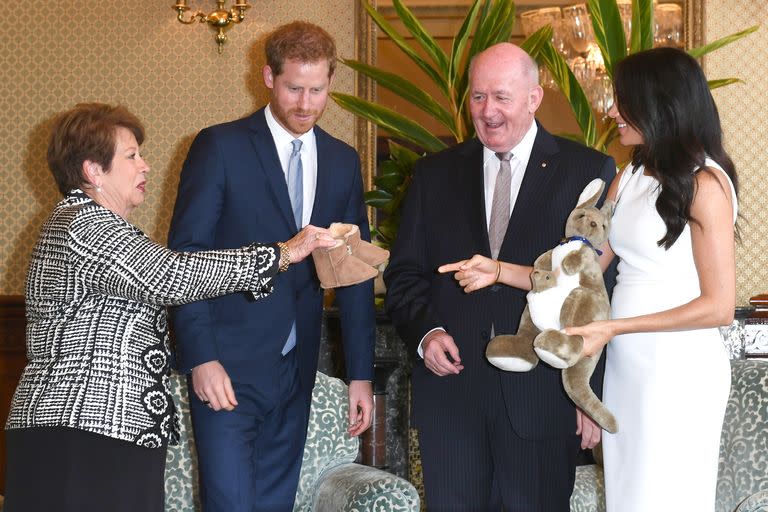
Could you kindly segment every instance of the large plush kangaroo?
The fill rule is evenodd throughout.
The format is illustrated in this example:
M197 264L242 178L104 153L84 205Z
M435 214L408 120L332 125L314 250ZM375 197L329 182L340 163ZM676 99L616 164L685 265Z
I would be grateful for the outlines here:
M497 336L490 341L485 355L493 365L504 370L521 372L533 369L540 359L554 367L563 369L562 378L565 390L574 403L607 431L614 433L618 430L615 418L596 396L588 383L600 355L582 358L583 340L581 336L568 336L560 330L569 326L581 326L596 320L604 320L610 318L610 305L598 259L598 248L607 240L613 204L607 200L600 210L595 206L605 186L603 180L597 179L589 183L580 196L578 204L566 220L565 237L559 245L536 258L531 278L533 287L527 296L528 304L523 313L517 334Z

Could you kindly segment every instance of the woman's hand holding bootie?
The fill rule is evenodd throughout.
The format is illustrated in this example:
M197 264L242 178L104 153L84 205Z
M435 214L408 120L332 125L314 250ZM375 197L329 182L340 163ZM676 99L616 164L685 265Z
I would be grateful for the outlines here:
M290 252L290 263L297 263L303 260L311 254L313 250L320 248L329 248L335 245L336 241L327 229L322 228L311 225L307 225L292 238L285 242Z
M378 273L377 266L386 261L389 255L388 251L361 239L359 227L355 224L337 223L332 223L328 231L336 242L329 247L319 248L312 253L318 277L322 288L326 289L352 285L375 278Z

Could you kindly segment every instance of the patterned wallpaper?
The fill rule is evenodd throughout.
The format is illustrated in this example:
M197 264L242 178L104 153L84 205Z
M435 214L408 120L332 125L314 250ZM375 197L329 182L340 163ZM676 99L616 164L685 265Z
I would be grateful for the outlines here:
M22 28L14 24L0 24L0 197L0 294L22 294L27 259L40 226L58 197L44 160L50 116L80 101L122 102L145 122L149 135L143 149L152 168L146 203L136 210L132 220L159 242L165 239L181 164L194 135L202 127L245 115L263 103L266 96L260 77L263 37L273 27L294 18L296 12L328 29L336 37L341 56L354 55L354 0L307 1L253 0L245 22L229 31L229 41L221 55L217 54L211 29L199 25L183 26L175 20L170 0L59 0L45 3L45 12L37 17L29 13ZM768 210L761 207L760 195L765 172L759 162L768 143L765 126L768 115L768 105L762 96L768 88L768 31L764 28L746 39L707 57L705 65L709 77L741 76L747 83L714 91L724 124L727 146L737 165L741 179L742 244L738 247L738 304L746 304L750 296L768 292ZM768 4L749 0L703 0L705 11L705 40L709 41L768 18ZM354 120L331 102L321 125L349 143L354 139ZM334 89L352 93L355 81L348 70L340 66ZM211 10L214 0L191 0L192 9Z
M756 24L764 24L759 30L745 39L706 56L704 64L707 76L711 79L738 76L747 83L733 85L714 91L724 130L726 147L735 162L740 180L740 224L742 243L737 249L737 304L747 304L749 297L762 293L768 293L768 211L765 200L765 181L768 176L765 165L768 148L768 133L765 126L768 121L768 104L765 100L765 93L768 88L768 31L764 23L768 18L768 3L749 0L705 0L704 35L706 41L711 41Z
M295 1L253 0L245 21L228 32L229 40L222 54L217 53L212 29L196 24L187 27L176 21L171 0L56 0L27 11L22 23L0 23L0 198L0 294L22 294L28 257L40 226L59 197L44 160L51 115L84 100L124 104L142 119L147 129L147 139L142 149L151 167L146 201L130 219L154 239L165 242L181 166L195 133L205 126L244 116L267 101L259 72L263 63L263 38L271 28L295 18L297 14L326 28L335 36L340 56L354 56L354 0ZM333 134L351 143L354 138L354 118L330 102L321 125ZM354 79L350 71L340 67L333 89L353 94ZM214 0L190 0L190 7L208 12L215 6Z

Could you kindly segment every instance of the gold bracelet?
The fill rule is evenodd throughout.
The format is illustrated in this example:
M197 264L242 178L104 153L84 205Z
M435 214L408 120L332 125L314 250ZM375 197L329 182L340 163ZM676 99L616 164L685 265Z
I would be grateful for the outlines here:
M285 242L277 242L277 245L280 251L280 256L279 261L278 272L282 272L286 271L291 263L291 252L289 248Z
M497 264L497 272L493 284L498 283L499 278L502 270L501 263L499 260L496 260Z

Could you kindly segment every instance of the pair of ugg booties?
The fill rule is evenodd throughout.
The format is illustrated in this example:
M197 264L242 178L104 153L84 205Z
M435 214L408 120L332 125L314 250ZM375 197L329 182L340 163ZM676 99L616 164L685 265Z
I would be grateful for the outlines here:
M334 223L328 228L337 243L332 247L315 249L312 254L319 280L323 289L334 288L357 284L376 277L378 273L378 266L385 262L389 256L389 251L374 245L361 239L359 228L356 224Z

